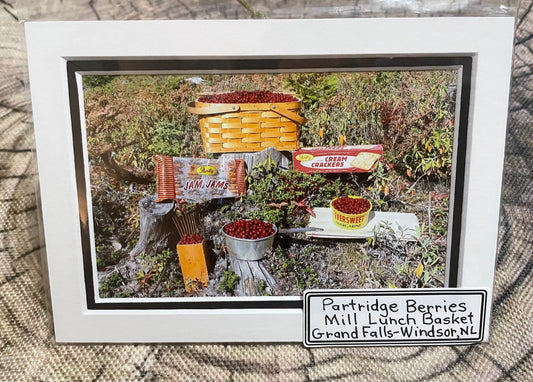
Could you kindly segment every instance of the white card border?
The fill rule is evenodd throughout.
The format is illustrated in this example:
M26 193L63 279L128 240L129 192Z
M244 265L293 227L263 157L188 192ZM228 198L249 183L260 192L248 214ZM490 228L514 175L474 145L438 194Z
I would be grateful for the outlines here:
M157 59L184 57L227 57L229 46L232 57L301 57L355 55L363 57L386 56L415 56L468 55L474 59L464 204L458 287L485 287L492 294L497 241L501 184L513 45L514 19L510 17L493 18L443 18L280 20L152 21L88 22L26 22L26 33L43 218L55 335L58 342L289 342L302 340L302 309L170 310L91 311L87 309L83 278L78 209L66 70L66 61L72 59L117 59L134 58ZM491 306L489 297L486 316L489 323ZM286 36L297 36L297 42Z

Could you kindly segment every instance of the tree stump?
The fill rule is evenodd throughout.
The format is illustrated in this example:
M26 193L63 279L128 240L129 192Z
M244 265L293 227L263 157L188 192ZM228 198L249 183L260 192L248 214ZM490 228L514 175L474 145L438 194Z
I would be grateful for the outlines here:
M153 256L167 248L174 248L178 240L178 235L172 220L172 215L175 204L174 202L164 203L155 203L156 195L149 195L139 201L140 219L140 234L137 244L130 253L131 260L143 252L149 257Z
M278 165L282 169L289 169L289 158L283 153L279 151L273 147L269 147L259 152L249 153L225 153L220 155L221 158L234 159L242 159L245 161L247 169L250 172L255 166L267 163L270 160L274 164Z
M276 283L274 279L263 264L259 261L250 261L238 259L230 255L230 269L241 278L235 292L236 296L260 296L266 293L272 293L275 287ZM262 288L258 287L261 283L265 283Z

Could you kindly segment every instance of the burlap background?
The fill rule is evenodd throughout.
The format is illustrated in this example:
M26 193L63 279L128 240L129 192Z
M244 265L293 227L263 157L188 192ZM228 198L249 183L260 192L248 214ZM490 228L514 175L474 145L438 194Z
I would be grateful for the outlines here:
M476 15L506 13L509 3L503 1L461 1L455 0L425 1L360 0L333 2L327 1L248 1L92 0L88 1L76 0L13 1L0 0L0 230L0 381L249 381L254 380L279 381L452 381L528 381L533 380L533 307L532 271L533 265L533 82L533 14L531 1L522 1L518 11L516 47L501 215L499 255L496 273L491 343L473 346L329 349L305 349L300 344L164 345L96 345L84 346L58 345L54 343L45 306L45 293L41 268L35 192L37 181L35 165L33 131L22 20L165 19L196 19L268 17L349 17L389 15L416 16L421 14Z

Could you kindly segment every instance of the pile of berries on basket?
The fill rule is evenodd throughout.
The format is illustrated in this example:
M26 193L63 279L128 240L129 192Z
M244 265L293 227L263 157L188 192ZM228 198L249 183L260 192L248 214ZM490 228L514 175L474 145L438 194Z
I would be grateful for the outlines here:
M281 93L275 93L268 91L238 91L230 93L207 95L199 97L197 102L208 103L273 103L296 102L299 100L292 95Z

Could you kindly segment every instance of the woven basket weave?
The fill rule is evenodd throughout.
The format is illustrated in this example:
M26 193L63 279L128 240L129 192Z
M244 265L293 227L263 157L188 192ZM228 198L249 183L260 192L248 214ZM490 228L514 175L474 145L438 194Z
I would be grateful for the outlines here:
M272 146L279 150L298 150L298 142L299 126L308 121L297 113L301 110L301 101L277 103L244 103L228 104L204 103L196 101L188 105L189 112L199 115L199 123L205 151L211 153L234 152L256 152Z

